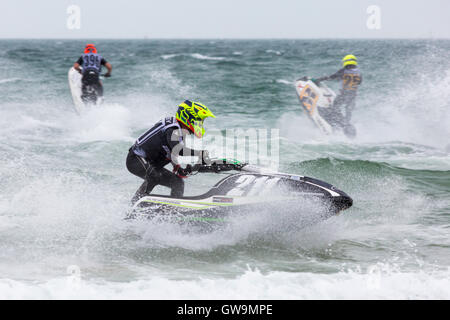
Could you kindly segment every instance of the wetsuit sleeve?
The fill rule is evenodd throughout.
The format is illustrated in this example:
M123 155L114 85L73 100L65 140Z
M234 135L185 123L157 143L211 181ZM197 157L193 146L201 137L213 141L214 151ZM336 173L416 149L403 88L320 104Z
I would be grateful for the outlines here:
M81 65L83 64L83 59L81 55L80 57L77 61L78 64Z
M102 66L106 65L107 61L103 58L102 58L101 63L101 65L104 65Z
M344 69L340 69L335 73L329 76L322 77L317 79L317 81L332 80L341 79L343 75L344 71Z

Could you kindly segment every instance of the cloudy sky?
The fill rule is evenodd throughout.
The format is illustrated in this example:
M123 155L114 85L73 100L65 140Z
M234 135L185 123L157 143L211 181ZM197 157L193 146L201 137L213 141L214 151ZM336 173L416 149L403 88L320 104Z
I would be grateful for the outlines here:
M450 38L450 0L273 0L106 0L0 0L0 38L186 38L431 38ZM79 16L73 11L68 12L68 8L74 5L79 9ZM379 13L374 11L367 12L368 8L374 5L379 9Z

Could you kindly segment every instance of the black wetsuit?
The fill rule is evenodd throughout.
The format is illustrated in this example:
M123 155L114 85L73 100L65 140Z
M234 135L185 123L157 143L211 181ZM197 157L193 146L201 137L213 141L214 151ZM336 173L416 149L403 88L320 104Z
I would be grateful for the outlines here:
M355 106L358 87L362 82L362 77L360 72L357 66L351 65L338 70L335 74L317 79L317 81L332 80L342 80L342 87L339 94L335 99L333 105L334 115L334 119L335 124L343 127L349 124L351 119L352 113ZM342 107L346 108L344 117L341 112Z
M103 96L103 88L102 84L100 80L101 67L106 65L107 61L101 56L93 53L84 54L76 61L82 68L82 95L81 97L84 102L93 102L94 98L101 97ZM95 90L95 97L92 96L90 89Z
M168 163L178 164L177 159L178 156L202 156L202 151L186 148L184 144L185 135L178 122L174 117L168 117L161 120L143 134L130 149L126 161L127 169L133 174L145 180L145 181L138 190L132 200L133 203L146 194L150 193L156 185L162 185L171 188L171 196L176 197L182 197L184 192L184 181L180 176L164 168Z

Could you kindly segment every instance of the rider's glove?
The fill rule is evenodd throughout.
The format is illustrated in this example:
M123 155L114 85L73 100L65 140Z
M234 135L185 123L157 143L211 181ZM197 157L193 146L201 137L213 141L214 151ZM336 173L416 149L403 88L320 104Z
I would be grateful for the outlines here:
M111 77L111 74L109 73L107 73L103 75L105 76L103 77L107 78Z
M187 168L183 168L179 165L178 164L175 168L174 166L174 172L177 176L181 178L185 178L190 174L192 173L192 167L189 163L186 167Z

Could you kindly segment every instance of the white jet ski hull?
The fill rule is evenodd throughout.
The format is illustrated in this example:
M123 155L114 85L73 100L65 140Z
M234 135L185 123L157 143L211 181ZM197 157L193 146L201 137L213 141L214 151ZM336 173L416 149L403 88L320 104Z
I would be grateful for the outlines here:
M329 135L333 133L333 128L332 124L322 117L319 112L319 108L330 110L336 97L335 92L322 83L320 87L310 80L299 80L295 82L296 93L305 112L308 116L321 131L326 134Z
M100 106L103 101L103 97L98 95L94 88L87 88L88 96L85 101L83 101L82 80L82 76L77 70L72 67L68 73L68 80L75 109L78 114L84 113L89 106Z
M82 114L85 110L85 105L83 101L82 100L82 76L76 69L72 67L69 71L68 74L68 81L75 109L78 114Z
M306 78L296 80L295 86L297 95L304 110L307 115L322 132L327 135L331 135L335 132L341 131L348 137L353 139L356 135L356 129L352 124L346 123L340 109L337 111L333 105L336 98L336 93L323 83L317 84Z

